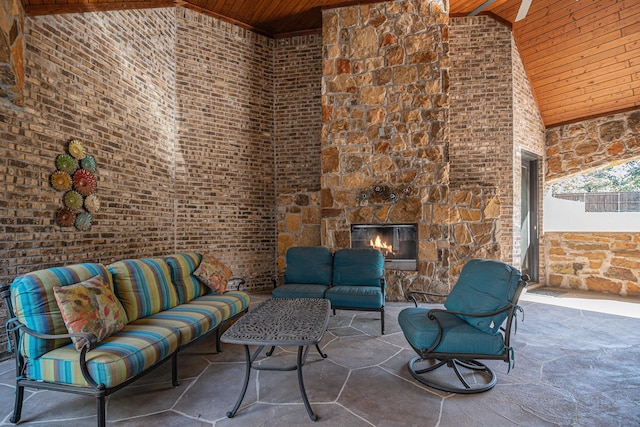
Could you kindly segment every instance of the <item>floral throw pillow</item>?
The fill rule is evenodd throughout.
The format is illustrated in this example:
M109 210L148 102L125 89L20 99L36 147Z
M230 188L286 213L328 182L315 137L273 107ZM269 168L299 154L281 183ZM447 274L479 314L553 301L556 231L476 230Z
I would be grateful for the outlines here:
M205 254L202 258L200 265L193 273L199 280L219 294L225 293L228 281L232 276L232 271L211 254Z
M65 325L70 333L86 332L95 334L99 342L111 335L123 329L127 322L126 312L120 302L115 296L110 287L101 276L95 276L89 280L72 285L53 288L55 298L60 309ZM72 340L76 349L80 351L85 344L86 339L73 337Z

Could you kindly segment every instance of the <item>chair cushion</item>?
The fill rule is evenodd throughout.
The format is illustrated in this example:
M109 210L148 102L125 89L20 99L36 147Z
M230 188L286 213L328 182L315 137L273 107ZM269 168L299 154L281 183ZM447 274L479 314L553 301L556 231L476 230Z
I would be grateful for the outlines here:
M61 267L50 268L33 272L17 277L11 285L11 296L15 314L18 320L29 328L37 332L49 334L68 334L67 330L53 292L53 287L70 285L87 280L95 276L99 276L113 288L111 276L104 265L96 263L87 263ZM56 340L44 340L25 334L22 339L21 350L22 354L29 358L36 358L56 348L69 344L71 340L67 338Z
M439 344L433 351L443 353L486 354L500 355L505 349L502 334L486 333L472 326L456 315L445 313L436 313L444 330L442 338ZM437 338L439 329L435 320L430 320L427 315L429 308L411 308L402 309L398 316L398 322L408 342L417 350L425 350L431 347Z
M287 284L276 287L272 292L272 298L324 298L326 290L329 289L329 285L313 284Z
M375 286L380 287L380 280L384 275L384 257L378 250L366 248L351 248L338 250L334 255L333 274L333 284L338 285L361 286Z
M325 247L314 246L316 247L293 247L289 249L286 254L286 267L284 279L284 284L309 284L330 285L332 280L333 264L333 257L329 249Z
M521 272L509 265L497 260L472 259L463 268L456 284L447 298L444 305L448 310L477 314L492 312L508 304L513 297L521 276ZM508 310L499 314L488 317L479 317L459 316L471 325L485 332L497 333L501 325L508 315Z
M380 286L332 286L325 293L325 298L330 300L332 307L365 308L369 308L376 309L384 306L384 300L382 291Z
M114 287L117 295L124 307L130 322L151 315L178 305L178 297L175 288L172 283L168 265L163 259L155 258L147 258L145 259L134 259L119 261L108 266L113 278Z
M179 301L181 304L208 293L211 290L198 280L194 273L200 264L202 257L200 254L193 252L187 253L177 254L164 258L170 269L171 280L176 289Z
M87 353L88 370L95 381L103 384L107 387L113 387L121 384L177 351L179 345L180 333L177 329L171 327L142 325L126 325L123 330L101 342L97 347ZM71 343L63 347L51 351L36 359L27 361L26 377L33 380L38 380L83 386L89 386L82 375L78 360L79 354Z

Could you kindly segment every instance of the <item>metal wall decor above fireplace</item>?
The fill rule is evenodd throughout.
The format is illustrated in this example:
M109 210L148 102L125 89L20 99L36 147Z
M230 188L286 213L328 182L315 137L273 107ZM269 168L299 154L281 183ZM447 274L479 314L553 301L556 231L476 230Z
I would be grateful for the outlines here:
M417 257L418 249L417 224L351 224L351 248L368 248L372 247L381 251L385 258L385 268L391 270L417 270Z

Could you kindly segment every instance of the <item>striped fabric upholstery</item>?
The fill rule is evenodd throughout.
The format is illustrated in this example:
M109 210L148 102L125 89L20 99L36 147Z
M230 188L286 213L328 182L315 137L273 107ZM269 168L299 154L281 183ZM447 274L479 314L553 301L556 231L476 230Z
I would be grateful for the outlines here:
M240 291L228 291L221 295L214 292L195 299L190 302L189 305L203 305L209 307L216 307L222 312L222 321L226 320L247 309L250 303L250 297L247 293Z
M163 259L155 258L148 258L144 259L133 259L116 262L108 266L109 271L111 272L116 293L124 307L130 322L151 315L178 305L178 298L175 288L171 283L171 278L168 265Z
M219 325L222 321L222 310L217 307L206 307L190 304L183 304L178 306L156 314L135 321L132 325L152 325L170 327L180 331L181 338L180 345L182 346L188 344L194 340L207 333Z
M104 265L95 263L87 263L63 267L58 267L32 272L16 278L11 286L11 294L14 311L18 320L29 328L38 332L50 334L67 334L68 332L54 296L53 287L72 285L89 279L95 276L100 276L114 289L110 274ZM24 356L30 358L36 358L52 350L70 343L70 339L52 340L42 340L25 334L22 343L21 351Z
M181 304L208 293L209 288L200 282L193 274L200 264L202 257L199 253L192 252L168 256L165 260L169 266L171 275L171 279L177 291L179 301Z
M117 386L167 357L178 349L180 337L179 331L171 327L143 325L128 325L117 334L106 339L95 349L87 353L88 368L92 377L98 384L102 383L107 387ZM29 379L83 386L88 386L82 375L78 359L79 352L71 344L51 351L36 359L28 361L26 375Z

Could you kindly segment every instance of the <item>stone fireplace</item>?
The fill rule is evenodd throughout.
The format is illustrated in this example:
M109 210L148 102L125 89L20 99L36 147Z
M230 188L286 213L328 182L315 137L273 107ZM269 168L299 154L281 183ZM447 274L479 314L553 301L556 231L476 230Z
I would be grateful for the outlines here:
M373 248L379 250L385 256L385 269L390 270L398 270L417 271L417 224L351 224L351 248Z
M354 239L354 224L413 224L417 231L415 267L407 270L388 269L389 299L402 299L407 288L423 288L437 282L447 286L449 250L449 223L440 219L448 216L448 194L447 111L449 102L448 47L448 14L441 0L409 0L352 6L323 11L323 67L322 104L323 112L321 202L322 244L333 249L350 247Z

